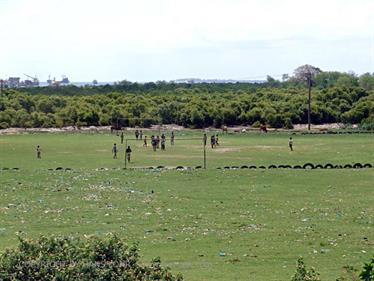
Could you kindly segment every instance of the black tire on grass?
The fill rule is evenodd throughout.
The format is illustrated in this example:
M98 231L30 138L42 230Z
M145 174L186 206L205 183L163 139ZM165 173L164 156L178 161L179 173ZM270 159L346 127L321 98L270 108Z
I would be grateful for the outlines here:
M257 168L262 169L266 169L266 167L264 166L260 166Z
M159 165L161 166L157 166L157 169L164 169L166 167Z
M315 166L311 163L307 163L303 165L303 169L315 169Z
M296 165L292 167L294 168L292 169L302 169L302 166L298 165Z
M54 170L63 170L63 168L62 167L58 167Z
M239 169L239 166L232 166L231 169Z
M363 167L364 168L373 168L372 164L366 163L368 164L364 164Z
M202 169L202 166L196 166L195 169Z
M230 169L230 166L225 166L224 169Z
M184 170L184 167L182 166L177 166L176 169L179 170Z
M253 165L249 166L249 169L257 169L257 167Z
M249 167L245 165L241 166L241 169L248 169Z
M267 168L270 169L276 169L278 167L275 165L271 165Z
M363 165L360 163L355 163L353 166L353 168L358 169L363 168Z
M332 169L335 167L331 164L329 163L325 165L324 168L325 169Z
M335 165L334 168L337 169L342 169L344 167L341 165Z
M343 166L343 168L347 169L351 169L354 167L352 165L348 164L347 164Z
M315 169L322 169L325 167L323 165L319 164L318 163L315 167Z

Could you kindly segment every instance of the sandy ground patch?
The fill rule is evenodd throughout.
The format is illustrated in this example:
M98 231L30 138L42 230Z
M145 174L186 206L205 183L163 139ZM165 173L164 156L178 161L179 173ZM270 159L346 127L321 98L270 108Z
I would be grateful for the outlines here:
M218 147L211 150L221 153L234 152L236 152L242 150L238 147L226 147L224 148Z

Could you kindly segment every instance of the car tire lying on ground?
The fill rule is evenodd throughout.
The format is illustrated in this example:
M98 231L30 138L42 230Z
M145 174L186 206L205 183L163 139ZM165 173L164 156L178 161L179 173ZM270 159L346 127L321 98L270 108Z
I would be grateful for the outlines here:
M303 169L315 169L315 166L311 163L307 163L303 165Z
M360 163L355 163L353 166L353 168L357 169L358 168L363 168L363 165Z
M278 167L275 165L271 165L267 168L270 169L276 169Z
M351 166L353 165L347 164L343 166L343 168L348 169L354 168Z
M54 170L63 170L63 168L62 167L58 167Z
M368 164L364 164L363 167L364 168L373 168L372 164L366 163Z
M296 165L292 167L294 168L292 169L302 169L302 166L298 165Z
M177 166L176 169L179 170L184 170L184 167L182 166Z
M332 169L335 167L331 164L329 163L325 165L324 168L327 169Z
M202 166L196 166L195 169L202 169Z
M241 166L241 169L248 169L249 167L245 165Z
M257 169L257 167L253 165L249 166L249 169Z

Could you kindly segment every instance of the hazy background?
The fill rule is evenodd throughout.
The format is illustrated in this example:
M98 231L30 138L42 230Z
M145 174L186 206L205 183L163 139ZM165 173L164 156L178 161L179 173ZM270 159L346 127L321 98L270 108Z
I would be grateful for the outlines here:
M133 81L167 80L190 77L209 78L260 79L269 74L275 76L292 72L297 66L307 63L317 66L324 70L353 71L357 73L374 72L374 45L373 41L374 23L374 0L316 0L312 1L296 0L140 0L0 0L0 77L19 76L26 78L23 74L37 75L42 81L47 79L49 74L59 79L63 73L73 81L112 81L126 79Z

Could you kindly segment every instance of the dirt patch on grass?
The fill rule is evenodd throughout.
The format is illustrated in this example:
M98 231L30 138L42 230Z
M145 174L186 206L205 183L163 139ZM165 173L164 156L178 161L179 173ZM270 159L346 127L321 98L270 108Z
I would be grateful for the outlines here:
M242 150L238 147L219 147L212 150L220 153L235 152Z

